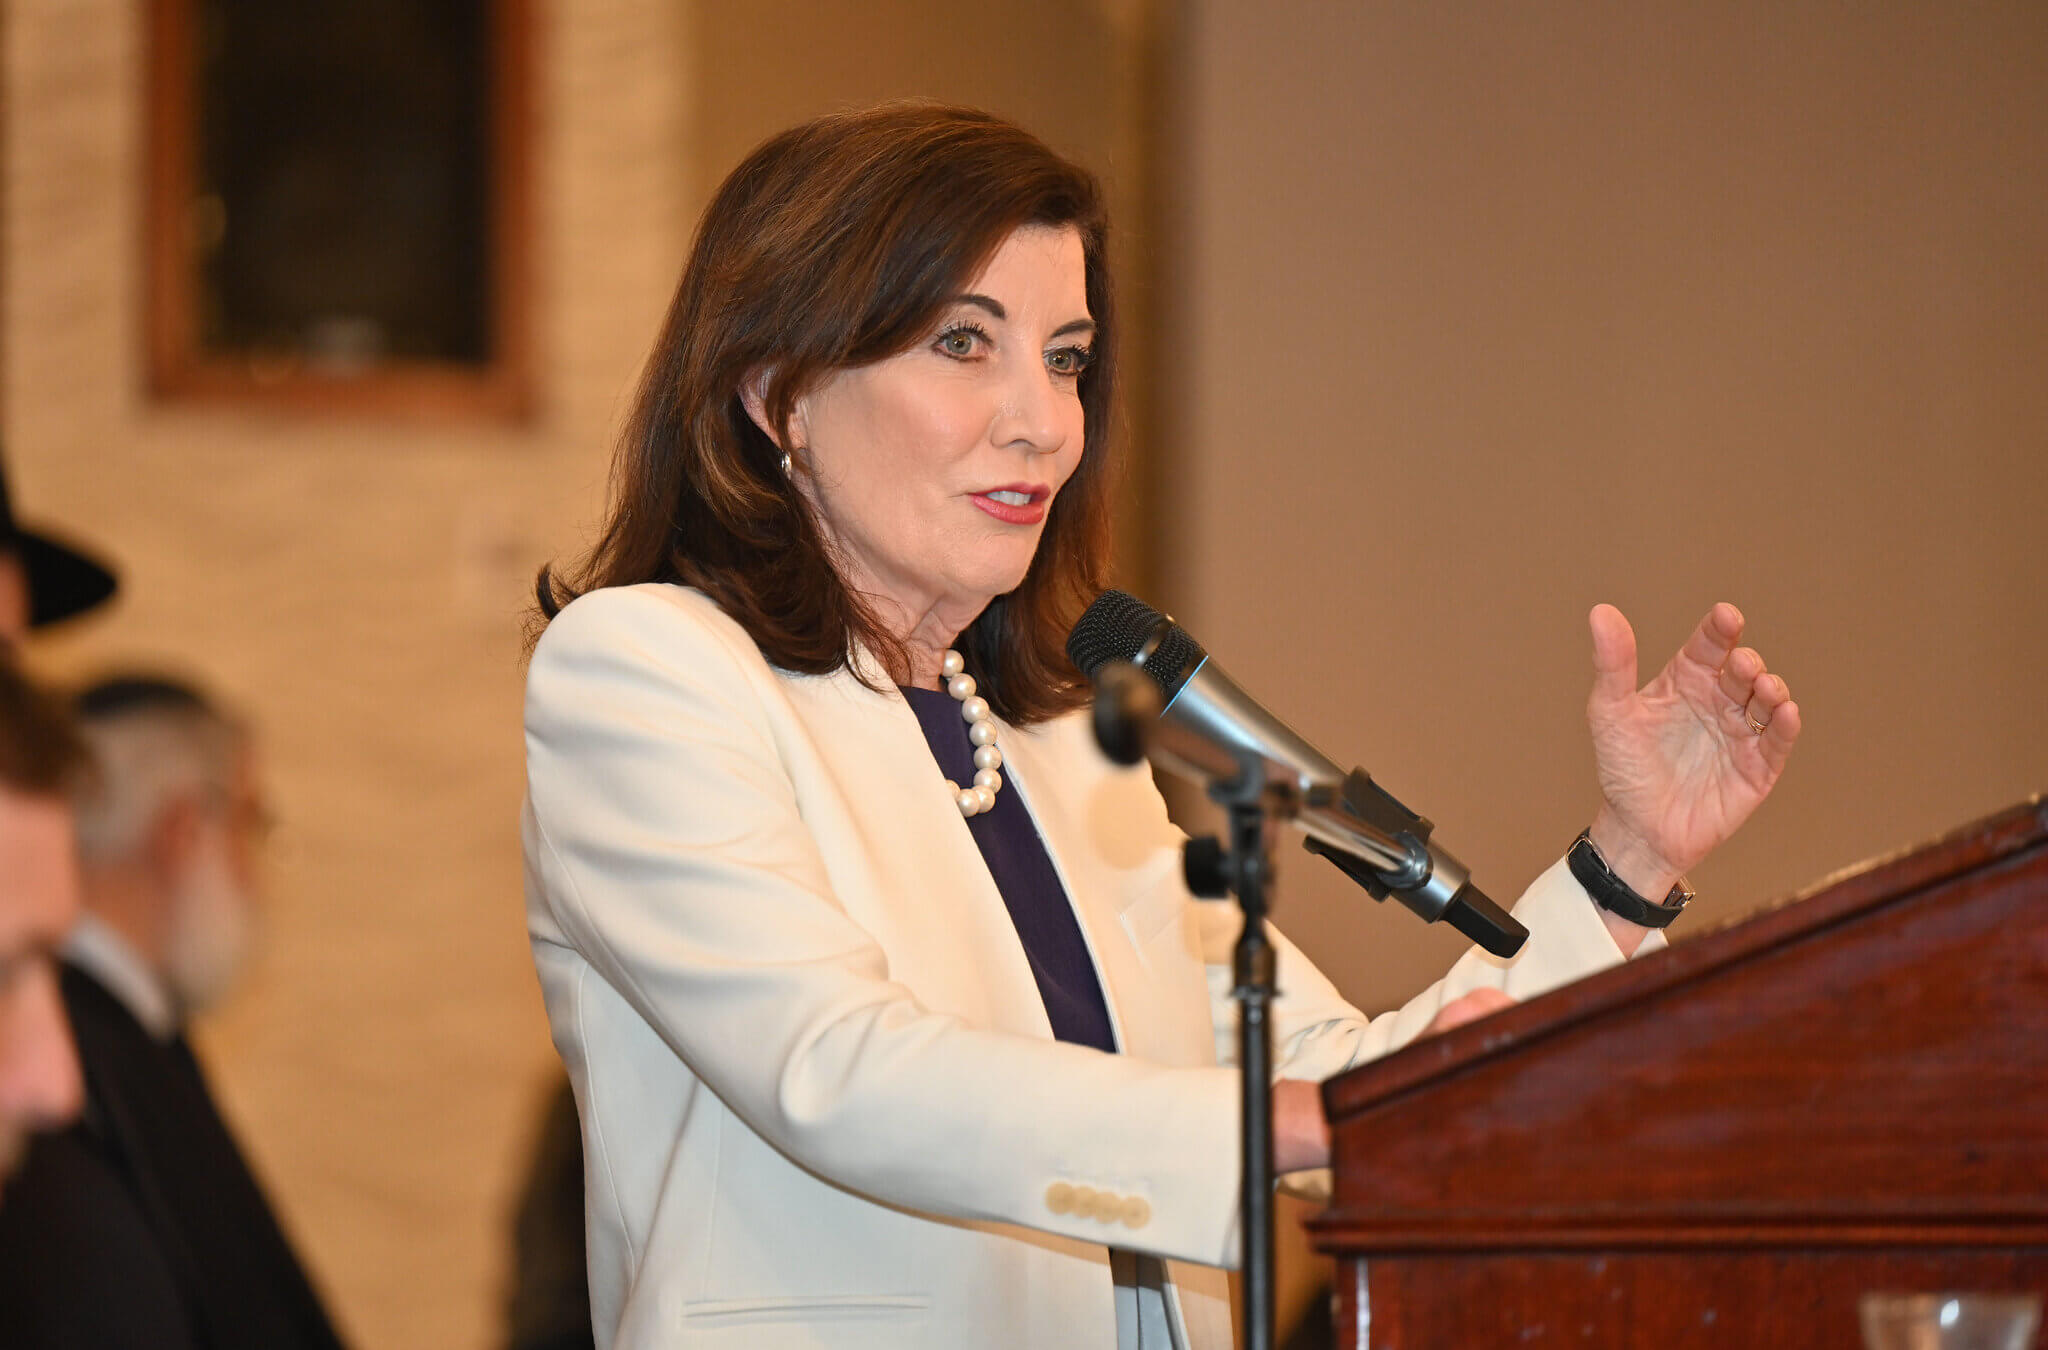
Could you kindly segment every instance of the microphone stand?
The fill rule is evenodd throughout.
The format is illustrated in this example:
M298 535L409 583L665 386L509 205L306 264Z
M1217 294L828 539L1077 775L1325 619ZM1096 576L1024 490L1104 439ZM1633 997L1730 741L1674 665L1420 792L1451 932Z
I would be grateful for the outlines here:
M1274 777L1257 754L1209 753L1195 742L1184 747L1191 766L1207 779L1209 796L1227 810L1228 845L1212 836L1190 839L1184 848L1184 876L1192 894L1211 901L1235 893L1244 917L1233 959L1234 997L1239 1007L1241 1157L1242 1333L1239 1350L1273 1350L1275 1335L1275 1170L1273 1128L1273 1050L1270 1011L1275 995L1276 954L1264 930L1273 875L1272 846L1278 826L1299 816L1304 807L1322 809L1334 804L1335 790L1320 785L1305 790L1291 779ZM1160 726L1159 689L1133 664L1111 661L1096 671L1093 722L1096 741L1113 761L1130 766L1145 758L1147 744Z
M1292 818L1300 808L1299 794L1286 784L1269 784L1249 773L1233 782L1212 784L1210 795L1227 809L1229 845L1212 836L1189 840L1184 851L1184 871L1192 893L1207 900L1235 893L1243 914L1243 928L1233 953L1234 996L1239 1008L1238 1054L1241 1086L1241 1154L1242 1330L1240 1350L1272 1350L1275 1336L1275 1173L1272 1089L1273 1046L1270 1008L1275 995L1276 954L1264 930L1273 875L1272 846L1277 823Z
M1163 722L1161 690L1135 663L1111 659L1094 670L1093 729L1098 745L1113 762L1134 766L1155 750L1169 767L1207 782L1209 796L1227 810L1229 845L1212 836L1187 841L1183 872L1191 893L1207 900L1236 894L1245 922L1233 955L1233 997L1239 1006L1241 1129L1242 1350L1272 1350L1275 1335L1273 1095L1273 1053L1270 1009L1275 996L1276 955L1264 931L1273 874L1271 851L1277 824L1292 821L1305 829L1309 850L1323 854L1380 900L1394 894L1426 921L1447 920L1491 953L1512 956L1527 938L1526 930L1472 885L1463 864L1427 844L1433 825L1401 804L1358 769L1342 785L1303 781L1298 773L1277 773L1257 743L1187 731ZM1170 626L1162 617L1137 659L1148 660Z

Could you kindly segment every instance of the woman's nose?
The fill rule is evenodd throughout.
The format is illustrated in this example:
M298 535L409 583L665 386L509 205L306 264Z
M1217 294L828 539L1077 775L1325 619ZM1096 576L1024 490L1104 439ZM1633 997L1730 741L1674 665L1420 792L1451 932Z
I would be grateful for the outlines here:
M1032 362L1005 382L992 437L999 444L1015 444L1037 453L1051 453L1062 449L1078 416L1078 403L1072 390L1061 386L1041 362Z

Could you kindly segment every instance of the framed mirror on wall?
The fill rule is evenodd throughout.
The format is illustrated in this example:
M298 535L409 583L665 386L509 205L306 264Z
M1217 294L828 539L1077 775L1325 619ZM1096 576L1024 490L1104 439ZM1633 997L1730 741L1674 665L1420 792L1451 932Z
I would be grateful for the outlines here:
M517 419L531 410L531 20L526 0L150 0L148 49L147 364L150 394L159 401L237 403L323 412Z

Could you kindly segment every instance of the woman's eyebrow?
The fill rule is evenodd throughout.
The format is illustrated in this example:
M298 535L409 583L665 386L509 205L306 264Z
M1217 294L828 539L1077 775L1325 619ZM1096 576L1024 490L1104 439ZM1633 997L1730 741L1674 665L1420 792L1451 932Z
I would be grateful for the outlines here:
M956 297L955 303L975 306L984 310L998 321L1007 321L1007 310L1000 302L991 297L977 293L964 293ZM1093 332L1096 326L1092 318L1083 318L1070 321L1056 329L1050 336L1057 338L1076 333Z

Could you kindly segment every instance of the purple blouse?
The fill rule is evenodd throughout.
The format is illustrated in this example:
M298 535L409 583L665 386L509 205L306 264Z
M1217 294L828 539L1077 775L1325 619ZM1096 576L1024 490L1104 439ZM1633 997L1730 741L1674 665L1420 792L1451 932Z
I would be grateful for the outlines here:
M993 809L965 821L1002 896L1034 976L1056 1039L1115 1053L1117 1047L1101 988L1075 913L1033 820L1020 795L1006 782ZM902 689L903 694L916 715L943 778L969 786L974 776L973 746L957 700L943 690Z

